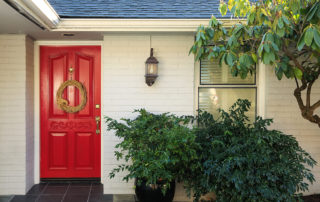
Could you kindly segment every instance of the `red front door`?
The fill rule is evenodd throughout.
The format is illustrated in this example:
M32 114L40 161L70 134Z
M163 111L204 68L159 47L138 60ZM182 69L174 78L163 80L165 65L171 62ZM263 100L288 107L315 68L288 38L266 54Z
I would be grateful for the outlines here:
M100 127L101 103L101 50L100 46L65 46L61 47L49 46L40 46L40 109L41 153L40 161L41 171L40 178L99 178L101 166L101 134L99 133ZM56 98L58 89L66 80L74 80L80 82L85 88L87 101L82 110L75 112L66 111L59 107ZM82 97L78 87L69 84L63 91L62 98L68 101L68 106L74 107L80 105Z

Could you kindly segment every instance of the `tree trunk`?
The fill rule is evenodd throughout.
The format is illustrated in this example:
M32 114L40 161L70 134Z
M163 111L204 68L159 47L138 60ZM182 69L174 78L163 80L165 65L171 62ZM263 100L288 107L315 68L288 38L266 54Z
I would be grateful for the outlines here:
M316 103L312 105L310 104L311 96L311 91L314 81L308 82L304 80L302 80L302 84L303 85L299 86L297 81L296 79L297 88L294 91L294 95L296 99L301 112L302 117L307 120L318 125L320 129L320 117L316 114L314 114L314 112L319 106L320 108L320 100L316 102ZM302 91L306 90L307 88L306 97L306 104L304 104L302 97Z

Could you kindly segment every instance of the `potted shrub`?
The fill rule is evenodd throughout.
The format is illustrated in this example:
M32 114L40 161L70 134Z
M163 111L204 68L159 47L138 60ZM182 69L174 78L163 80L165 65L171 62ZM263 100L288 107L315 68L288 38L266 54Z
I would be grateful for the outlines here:
M199 160L191 170L185 178L185 182L189 192L192 190L196 201L203 195L209 192L214 192L216 196L216 201L256 202L285 201L297 201L299 191L304 191L308 190L308 186L307 182L314 182L314 177L308 167L313 167L316 163L309 154L304 151L293 136L288 135L276 130L270 130L267 128L272 122L272 120L258 117L252 125L245 114L250 106L249 100L239 100L229 109L229 113L220 109L220 115L214 119L212 115L206 112L200 112L196 119L198 126L195 130L196 136L196 142L202 146L197 150Z
M113 130L116 136L121 139L120 143L116 145L117 150L115 153L117 160L124 160L124 163L113 169L109 176L113 178L115 174L124 170L128 171L123 180L135 179L136 189L136 194L140 202L158 202L172 201L174 196L175 181L181 181L185 171L193 159L197 158L196 153L195 135L191 132L193 131L187 127L190 120L188 117L178 117L174 115L166 113L160 114L153 114L143 109L133 111L139 113L135 119L122 119L119 121L106 117L106 122L108 126L108 130Z

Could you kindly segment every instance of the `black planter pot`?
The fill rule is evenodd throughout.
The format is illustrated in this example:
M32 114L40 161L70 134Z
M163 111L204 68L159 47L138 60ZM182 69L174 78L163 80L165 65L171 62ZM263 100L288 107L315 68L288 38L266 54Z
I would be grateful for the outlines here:
M163 194L160 187L164 184L160 182L157 183L156 188L152 187L152 185L146 185L145 181L143 181L139 186L137 183L137 179L135 182L135 187L136 185L135 191L137 198L139 202L172 202L174 197L175 191L175 183L174 181L170 183L170 187L166 192L164 196Z

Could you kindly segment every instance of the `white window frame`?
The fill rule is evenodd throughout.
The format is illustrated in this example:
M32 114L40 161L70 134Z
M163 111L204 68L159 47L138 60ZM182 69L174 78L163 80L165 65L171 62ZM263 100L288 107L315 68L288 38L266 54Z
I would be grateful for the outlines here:
M194 113L197 114L197 110L199 109L199 89L203 87L222 88L242 87L245 88L252 87L256 88L256 115L265 118L265 100L266 80L267 82L266 73L266 67L264 64L258 63L256 66L255 84L253 85L249 84L213 84L211 85L207 84L203 85L200 84L200 61L195 61L194 78L195 83L194 88L195 95L194 98Z

